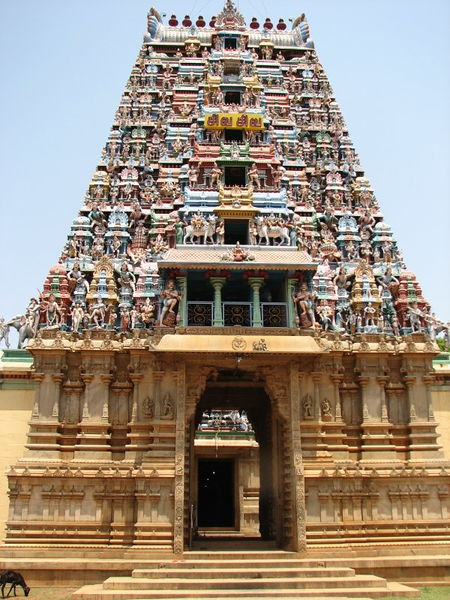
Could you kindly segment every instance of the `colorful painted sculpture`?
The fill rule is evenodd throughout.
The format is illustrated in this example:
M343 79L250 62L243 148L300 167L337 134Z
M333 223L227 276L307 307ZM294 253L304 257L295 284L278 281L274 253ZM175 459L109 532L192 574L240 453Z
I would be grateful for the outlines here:
M275 28L269 18L261 26L255 17L247 30L244 19L231 0L227 0L221 13L212 20L171 17L167 26L155 11L150 11L144 42L125 89L109 137L87 190L85 202L73 223L59 262L46 279L41 300L54 310L41 307L38 320L29 324L28 338L41 327L59 327L78 332L87 321L81 317L82 309L92 316L92 308L101 298L108 310L123 316L115 323L124 331L156 322L156 318L141 315L148 299L161 325L171 314L164 291L169 274L164 265L167 252L188 245L199 254L191 254L193 269L187 269L187 302L214 301L212 288L202 288L194 272L209 270L199 246L228 246L219 252L231 262L230 248L241 247L242 252L258 261L256 250L280 246L306 253L313 274L298 279L294 301L288 288L289 268L280 280L276 256L262 259L270 276L282 290L277 300L297 309L297 323L300 327L351 330L349 323L359 324L359 330L395 335L421 331L432 333L430 310L412 273L406 270L390 227L385 223L372 188L362 168L329 83L313 47L305 17L296 20L290 32L281 18ZM106 322L97 310L96 325ZM180 311L181 322L188 313Z

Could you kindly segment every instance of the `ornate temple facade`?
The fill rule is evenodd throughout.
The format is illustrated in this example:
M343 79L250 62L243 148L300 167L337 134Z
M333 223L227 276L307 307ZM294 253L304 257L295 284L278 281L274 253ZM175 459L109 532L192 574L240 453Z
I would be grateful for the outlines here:
M6 543L146 547L151 551L184 552L201 536L229 535L271 540L277 547L297 551L329 544L438 541L448 536L450 470L438 443L431 401L435 339L440 327L413 273L408 270L355 151L331 87L316 54L304 14L288 28L284 20L247 23L229 0L220 14L210 20L171 17L165 25L156 10L150 10L144 40L124 92L110 134L58 262L50 270L40 297L31 300L19 325L20 345L26 343L34 358L33 377L37 385L25 454L8 472L10 505Z

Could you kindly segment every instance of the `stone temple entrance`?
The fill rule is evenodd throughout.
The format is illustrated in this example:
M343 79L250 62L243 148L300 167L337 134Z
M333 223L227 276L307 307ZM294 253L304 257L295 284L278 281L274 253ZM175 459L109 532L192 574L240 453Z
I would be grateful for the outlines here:
M282 417L273 406L262 384L252 381L254 374L241 372L220 371L216 381L208 381L205 390L196 407L190 450L191 475L190 484L191 539L230 535L235 539L248 539L273 540L278 546L283 547L283 520L288 512L286 508L288 501L285 491L289 489L283 465L287 450L284 435L285 428Z

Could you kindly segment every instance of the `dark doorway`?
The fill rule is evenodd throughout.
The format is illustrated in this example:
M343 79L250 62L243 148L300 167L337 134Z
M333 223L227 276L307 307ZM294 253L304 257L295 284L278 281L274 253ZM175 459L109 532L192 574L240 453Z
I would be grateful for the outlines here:
M224 47L227 49L236 49L237 47L237 39L235 38L225 38L224 43Z
M278 454L278 441L272 437L274 432L274 417L269 399L263 387L254 383L254 373L241 371L237 367L229 370L225 369L218 372L217 380L209 382L201 399L197 406L194 427L195 431L205 411L211 412L212 407L219 408L223 410L234 410L245 411L252 426L255 434L255 439L259 446L259 531L262 540L270 540L277 539L281 542L283 534L281 518L286 507L285 503L284 492L287 487L285 479L279 487L274 472L274 462L281 464L285 449L282 443ZM239 521L240 515L236 515L238 508L231 503L234 507L235 519ZM199 470L202 462L199 457L197 465ZM278 472L282 476L285 471L281 467ZM201 526L199 509L198 516L198 525ZM200 500L198 496L197 505L200 510ZM199 484L198 491L199 497L201 492ZM197 478L200 482L200 473Z
M246 184L246 171L244 167L230 166L225 168L225 186L239 186L244 187Z
M225 104L240 104L241 102L241 93L238 91L228 91L226 92L225 93Z
M234 141L241 142L243 141L243 131L241 130L225 129L225 141L230 142Z
M234 527L235 514L234 499L234 461L230 459L213 460L207 459L199 459L198 464L198 527Z
M229 219L225 221L225 239L224 237L225 244L232 244L234 245L238 242L245 245L248 244L248 220L239 220Z

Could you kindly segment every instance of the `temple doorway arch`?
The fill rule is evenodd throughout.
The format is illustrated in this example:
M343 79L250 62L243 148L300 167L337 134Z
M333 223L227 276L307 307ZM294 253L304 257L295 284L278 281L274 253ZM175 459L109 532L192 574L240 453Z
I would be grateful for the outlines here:
M271 398L264 383L254 372L222 369L206 382L204 390L197 400L195 408L191 413L190 422L186 423L188 456L186 462L185 497L190 506L185 511L189 516L186 529L186 542L189 547L199 539L233 538L236 542L250 538L273 542L276 547L295 549L295 525L293 521L295 496L290 480L292 476L289 437L290 425L275 399ZM239 427L243 414L248 421L249 429L230 427L227 421L233 413L238 415L237 422ZM204 427L205 422L216 419L221 422L218 427Z

